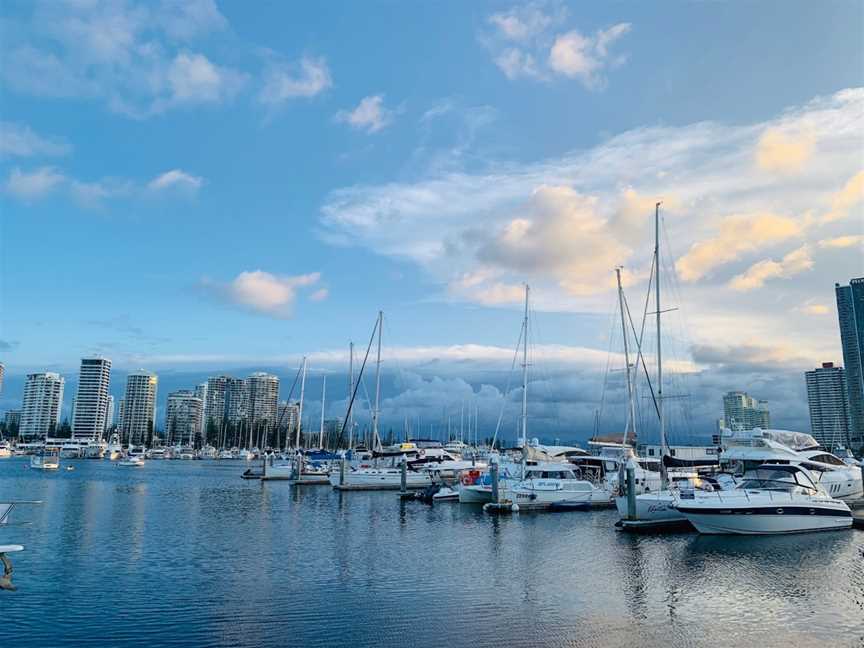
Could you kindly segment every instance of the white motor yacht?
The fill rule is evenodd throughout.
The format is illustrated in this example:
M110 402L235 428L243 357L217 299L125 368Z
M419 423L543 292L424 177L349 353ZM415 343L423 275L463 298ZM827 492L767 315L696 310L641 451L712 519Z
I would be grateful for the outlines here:
M201 448L198 454L198 459L215 459L217 453L216 448L211 445L207 444Z
M144 457L139 454L128 454L117 462L117 465L125 467L140 467L144 466Z
M167 458L167 449L163 446L159 446L150 449L146 451L145 455L147 460L163 460Z
M524 478L516 483L508 482L502 494L505 499L510 499L522 509L547 509L581 507L600 507L612 505L612 497L610 491L589 481L578 479L573 471L566 464L544 463L526 467Z
M30 468L44 470L57 470L60 466L60 455L58 449L48 449L46 448L31 456L30 461Z
M767 464L747 473L739 486L731 491L683 493L677 508L701 534L714 534L768 535L852 528L852 514L847 504L830 496L805 468L790 464Z
M103 457L111 461L116 461L122 458L123 454L122 445L121 446L119 435L115 433L111 435L111 437L103 455Z
M0 441L0 458L8 458L12 456L12 449L10 443L6 441Z
M817 441L809 434L785 430L755 428L751 430L723 430L721 437L723 451L720 456L722 466L739 475L764 463L786 463L803 466L823 486L830 496L840 499L857 499L864 496L864 486L860 467L850 465L834 455L821 449Z

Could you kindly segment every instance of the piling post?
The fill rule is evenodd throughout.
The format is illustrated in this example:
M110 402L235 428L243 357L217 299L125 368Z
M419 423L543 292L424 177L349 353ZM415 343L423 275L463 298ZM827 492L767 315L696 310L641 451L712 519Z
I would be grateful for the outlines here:
M400 492L403 494L407 492L407 462L405 457L403 456L400 467L401 471L400 480L400 485L401 487Z
M627 507L627 516L629 520L637 520L636 509L636 497L635 476L636 464L634 459L630 458L627 462L626 469L626 485Z
M499 502L499 468L498 463L493 461L489 465L490 472L492 495L492 500L495 504Z
M340 463L339 482L340 487L343 487L345 483L346 463L346 458L343 453Z

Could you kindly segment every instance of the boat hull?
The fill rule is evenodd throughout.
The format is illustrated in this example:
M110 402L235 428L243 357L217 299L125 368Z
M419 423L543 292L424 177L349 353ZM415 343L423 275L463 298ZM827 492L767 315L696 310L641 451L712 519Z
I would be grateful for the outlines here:
M852 517L850 511L837 508L825 509L804 506L780 507L775 506L758 509L734 509L729 513L716 510L696 508L688 508L681 506L679 510L701 534L775 535L844 529L852 528Z
M687 518L675 507L676 499L669 491L659 491L654 493L647 493L636 496L636 519L640 521L649 522L685 522ZM619 514L624 519L628 519L628 503L626 497L615 497L615 505Z
M330 472L329 481L332 486L340 490L401 490L401 471L397 469L364 469L345 473L343 482L339 471ZM426 488L432 484L432 478L427 474L409 472L406 477L406 487L411 490Z

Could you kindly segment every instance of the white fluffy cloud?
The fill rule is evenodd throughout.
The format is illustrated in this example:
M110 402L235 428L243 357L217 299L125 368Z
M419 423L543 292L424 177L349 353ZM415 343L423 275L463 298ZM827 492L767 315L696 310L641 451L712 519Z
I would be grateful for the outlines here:
M137 3L118 0L114 2L40 3L35 5L27 23L8 23L4 30L6 60L0 73L8 87L19 92L48 97L81 97L104 100L111 110L138 118L160 113L181 106L219 103L234 97L248 79L241 71L214 63L204 54L190 49L197 38L224 29L228 24L212 0L190 0L186 2Z
M621 59L610 59L609 47L632 29L630 23L619 23L604 30L600 30L592 36L587 36L575 30L562 34L556 38L549 53L549 66L555 73L580 80L586 88L593 89L603 84L601 73L606 68L620 64Z
M188 173L179 169L174 169L161 174L148 183L148 189L155 191L159 191L174 188L182 189L194 192L198 190L203 184L203 178Z
M660 199L670 246L663 248L677 262L692 330L698 338L721 340L746 332L747 342L770 339L782 323L811 357L830 357L837 343L829 331L815 330L796 319L787 324L789 312L846 276L861 258L848 236L849 223L861 218L861 141L864 89L849 89L785 111L778 117L754 124L733 125L705 122L687 126L642 128L619 134L593 148L522 165L485 160L482 172L472 173L444 166L410 181L346 187L332 192L321 207L324 237L336 245L361 245L384 255L417 264L442 286L442 295L488 305L515 303L522 282L532 283L537 308L604 313L609 307L614 265L625 264L630 288L642 292L650 264L653 203ZM814 144L803 164L803 176L755 164L765 132L806 133ZM761 288L737 291L729 283L759 262L772 259L782 267L779 275L773 265L763 281L813 263L793 281L771 283L772 308L766 310ZM806 265L803 253L783 263L785 255L806 245L809 251ZM766 273L768 263L752 271ZM832 245L817 242L843 239Z
M336 115L336 120L347 124L351 127L371 134L381 130L391 123L395 112L384 107L384 99L382 95L371 95L363 98L354 109L339 111Z
M323 92L332 86L332 80L326 60L322 58L303 57L298 63L294 64L273 60L265 76L263 86L258 95L258 100L263 104L274 107L296 98L311 98Z
M56 137L44 136L38 134L25 124L3 121L0 125L0 157L29 157L62 156L71 152L72 147L65 139Z
M317 285L320 280L320 273L291 276L276 275L260 270L242 272L230 282L222 283L207 279L202 280L201 285L204 289L227 302L252 311L279 318L288 318L292 316L298 292L302 288L308 288ZM320 288L312 295L320 297Z
M605 83L604 72L621 64L624 60L624 56L612 56L611 46L632 29L631 23L618 23L589 35L574 29L559 31L568 18L566 8L557 8L533 3L493 14L487 19L492 31L484 34L481 40L491 52L493 61L509 80L527 78L539 80L550 80L556 76L579 80L588 89L600 89Z
M768 280L778 278L788 278L812 269L814 264L809 248L805 245L788 253L779 262L772 259L762 260L751 266L743 273L733 277L729 284L732 289L739 291L750 291L762 287Z
M138 181L116 178L105 178L94 181L83 181L70 176L53 166L43 166L32 170L24 171L17 167L13 168L3 185L3 192L24 203L31 203L56 193L71 198L85 207L99 207L106 199L125 197L143 197L146 193L163 192L174 189L186 193L196 193L204 183L203 178L192 175L179 169L170 170L158 176L145 185Z

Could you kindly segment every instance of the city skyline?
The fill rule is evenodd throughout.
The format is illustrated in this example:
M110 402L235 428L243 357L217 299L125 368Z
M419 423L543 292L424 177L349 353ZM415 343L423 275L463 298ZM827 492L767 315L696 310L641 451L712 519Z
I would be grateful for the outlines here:
M616 265L622 264L630 304L641 302L650 265L652 205L661 200L670 291L664 297L683 319L670 359L690 375L696 420L706 429L718 416L717 399L729 390L747 390L776 404L775 423L806 430L808 415L803 372L828 361L843 364L832 285L860 274L864 180L861 152L864 106L860 9L852 5L793 3L795 10L703 4L658 7L444 2L425 9L392 8L401 29L396 36L357 6L343 5L344 21L332 25L316 7L278 5L257 10L202 0L149 12L143 4L118 2L102 13L85 4L9 3L1 41L4 114L0 130L0 210L3 218L0 353L7 372L0 410L18 409L25 374L48 370L70 375L81 358L105 354L120 378L137 369L187 376L158 393L161 422L168 391L193 388L217 373L271 372L288 381L302 357L342 381L349 339L364 346L376 311L385 310L385 366L394 402L426 419L445 402L456 408L470 386L503 391L518 327L522 281L533 285L538 354L550 378L536 376L539 418L555 410L582 434L589 431L602 391ZM684 38L667 39L668 26L686 26ZM49 263L31 263L36 240ZM118 408L123 388L111 383Z

